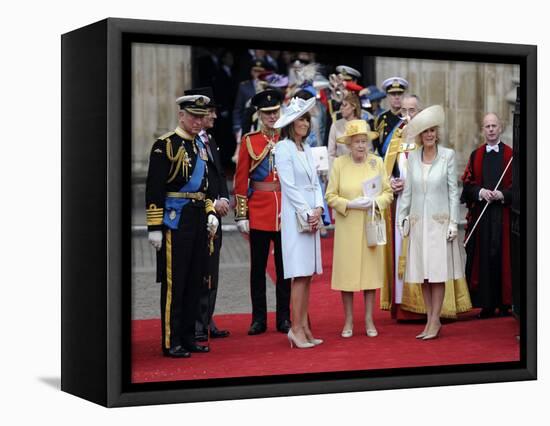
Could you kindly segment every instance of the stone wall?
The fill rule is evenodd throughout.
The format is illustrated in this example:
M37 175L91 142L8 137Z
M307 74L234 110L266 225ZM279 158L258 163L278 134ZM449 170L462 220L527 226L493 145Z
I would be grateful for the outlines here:
M183 95L183 91L191 86L191 48L187 46L147 44L133 44L132 49L132 163L133 172L137 175L143 175L146 171L148 164L149 150L155 138L177 127L178 107L174 100Z
M428 60L376 57L376 66L377 84L380 88L382 81L389 77L400 76L407 79L410 83L409 92L420 96L423 106L441 104L446 110L446 125L443 131L443 145L454 148L457 154L457 172L462 173L469 155L473 149L483 142L481 131L481 122L485 112L495 112L502 118L504 129L503 142L512 145L512 115L516 84L519 79L519 65Z

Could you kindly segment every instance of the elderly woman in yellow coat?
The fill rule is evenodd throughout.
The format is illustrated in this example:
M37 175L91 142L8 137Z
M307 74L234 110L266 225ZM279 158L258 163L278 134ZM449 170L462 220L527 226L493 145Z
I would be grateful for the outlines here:
M368 248L366 234L366 223L371 220L373 205L378 214L389 206L394 197L381 158L372 153L372 139L378 135L371 131L366 120L351 120L346 123L345 133L337 142L347 144L351 153L335 158L326 192L327 204L336 210L334 253L331 288L341 292L345 316L345 321L341 336L347 338L353 336L353 292L363 291L365 300L365 318L366 332L369 337L376 337L378 334L372 317L376 290L382 287L385 277L383 268L385 252L383 244ZM363 193L363 183L368 180L378 180L380 184L378 194L371 199Z

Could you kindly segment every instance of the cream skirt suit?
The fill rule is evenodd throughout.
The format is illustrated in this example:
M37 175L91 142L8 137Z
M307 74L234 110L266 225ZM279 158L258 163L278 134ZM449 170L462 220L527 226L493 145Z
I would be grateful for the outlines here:
M457 237L451 242L446 241L449 222L458 223L458 215L459 199L457 187L457 178L455 166L455 152L451 149L438 146L438 152L430 167L422 163L422 147L410 153L408 159L408 174L401 200L398 216L399 224L408 216L410 225L410 238L405 277L406 283L422 283L426 279L430 282L438 283L460 278L464 276L463 264Z

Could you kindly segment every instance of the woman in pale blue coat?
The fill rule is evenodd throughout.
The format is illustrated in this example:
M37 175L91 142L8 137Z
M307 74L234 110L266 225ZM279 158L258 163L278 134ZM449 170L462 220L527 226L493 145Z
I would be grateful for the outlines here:
M282 135L285 138L276 144L275 159L277 174L281 183L282 206L281 211L281 235L284 277L292 278L291 293L291 310L292 326L288 334L290 344L299 348L310 348L322 343L322 339L315 339L309 327L308 316L309 289L312 275L322 273L321 253L319 229L322 222L321 215L323 211L323 197L310 147L305 142L311 127L311 119L308 112L315 104L315 97L308 100L294 98L276 124L274 128L283 128ZM298 230L300 221L310 229L305 231Z

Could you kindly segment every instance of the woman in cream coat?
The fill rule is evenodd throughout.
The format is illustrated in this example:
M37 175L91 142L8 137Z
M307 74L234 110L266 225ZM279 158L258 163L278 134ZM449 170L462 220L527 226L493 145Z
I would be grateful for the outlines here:
M378 135L371 131L366 120L352 120L347 122L345 135L338 142L347 144L351 152L335 159L326 193L326 199L330 207L336 209L334 253L331 289L341 291L345 317L344 325L341 336L347 338L353 335L353 292L363 291L365 299L365 322L367 335L374 338L378 334L373 321L373 312L376 289L381 288L384 280L384 246L368 247L366 237L366 223L371 220L373 202L376 209L384 210L390 205L393 195L381 158L373 154L371 140ZM363 196L363 182L380 176L381 190L374 200Z
M293 98L283 114L275 124L275 128L283 128L282 134L285 138L277 143L275 154L275 165L281 184L281 236L284 278L292 278L291 291L291 306L292 326L288 334L290 344L299 348L308 348L322 343L322 339L315 339L309 327L308 314L309 290L311 278L314 273L322 274L322 266L319 228L321 224L321 215L323 211L323 197L311 150L305 142L311 127L311 119L308 111L315 106L315 97L308 100ZM298 227L298 216L311 227L311 232L299 232Z
M445 282L463 277L464 273L462 258L456 237L457 233L459 199L457 187L457 178L455 166L455 152L451 149L442 147L438 144L440 136L439 128L444 124L444 112L441 106L437 105L425 109L415 116L408 126L408 137L415 137L420 148L410 153L408 159L408 174L398 214L398 222L402 235L409 238L405 279L405 283L422 283L423 298L427 313L427 322L425 328L416 338L427 340L438 337L441 326L440 318L445 292Z

